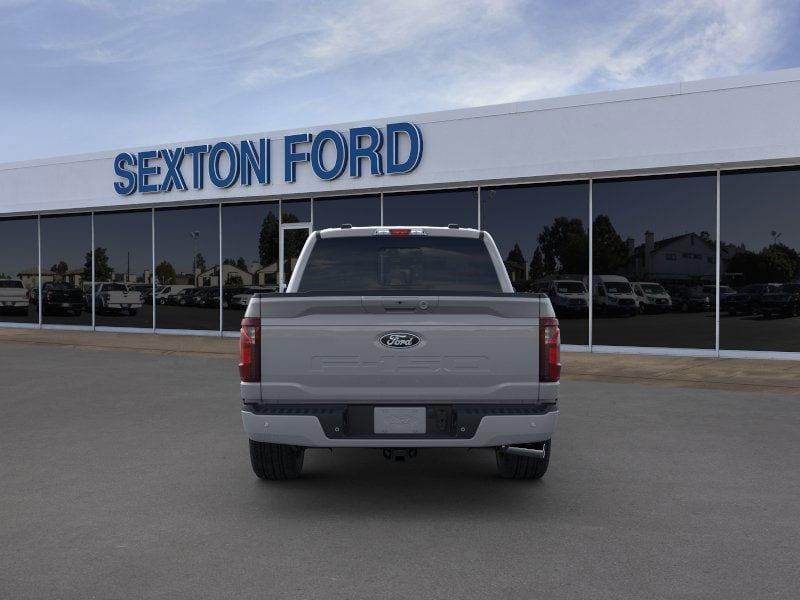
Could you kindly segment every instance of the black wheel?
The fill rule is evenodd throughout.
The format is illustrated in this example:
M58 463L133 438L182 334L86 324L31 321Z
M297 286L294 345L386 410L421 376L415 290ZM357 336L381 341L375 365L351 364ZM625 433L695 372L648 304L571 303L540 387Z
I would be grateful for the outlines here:
M299 478L303 467L305 447L260 442L249 440L250 454L252 468L255 475L264 480L282 480Z
M681 309L683 313L689 312L689 307L688 303L685 302L681 305Z
M498 472L501 477L507 479L525 479L529 480L541 478L546 473L549 463L551 451L551 440L530 444L521 444L516 446L520 447L540 449L545 449L545 457L541 459L508 454L496 449L496 457Z

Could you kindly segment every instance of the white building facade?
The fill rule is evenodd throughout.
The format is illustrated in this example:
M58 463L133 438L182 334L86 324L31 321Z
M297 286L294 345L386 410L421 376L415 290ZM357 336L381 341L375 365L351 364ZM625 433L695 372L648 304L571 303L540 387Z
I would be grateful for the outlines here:
M340 225L449 225L483 228L495 238L521 293L534 288L533 282L566 274L590 289L597 275L628 275L662 284L676 298L711 284L756 290L750 313L730 317L722 293L683 311L619 317L578 309L561 318L563 341L572 349L728 356L800 358L800 319L792 308L792 286L800 277L800 97L800 68L770 73L293 130L253 134L0 165L0 287L22 281L31 301L27 312L0 309L0 326L78 328L209 335L236 335L242 311L230 303L235 294L276 291L287 281L302 243L313 230ZM134 315L100 315L87 303L79 316L59 307L72 282L128 281L149 303ZM758 313L757 285L776 283L788 294L786 317L766 320ZM167 285L219 288L218 300L195 305L158 298L157 288Z

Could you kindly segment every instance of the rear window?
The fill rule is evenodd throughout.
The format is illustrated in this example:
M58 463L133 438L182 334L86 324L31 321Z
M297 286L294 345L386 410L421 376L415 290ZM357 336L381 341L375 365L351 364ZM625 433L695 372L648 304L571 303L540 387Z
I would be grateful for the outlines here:
M323 239L317 241L310 256L299 285L298 292L352 292L381 291L390 292L411 291L502 292L500 284L488 251L483 241L479 239L448 237L401 237L376 236Z
M0 288L23 288L22 282L18 280L0 280Z

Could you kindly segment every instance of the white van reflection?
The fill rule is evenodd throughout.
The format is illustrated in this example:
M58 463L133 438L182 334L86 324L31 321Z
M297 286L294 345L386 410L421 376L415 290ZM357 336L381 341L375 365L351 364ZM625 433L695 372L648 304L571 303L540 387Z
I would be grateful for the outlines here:
M595 312L601 316L610 315L635 316L638 312L636 298L631 285L626 277L614 275L598 275L593 277L593 282L595 289L593 302Z

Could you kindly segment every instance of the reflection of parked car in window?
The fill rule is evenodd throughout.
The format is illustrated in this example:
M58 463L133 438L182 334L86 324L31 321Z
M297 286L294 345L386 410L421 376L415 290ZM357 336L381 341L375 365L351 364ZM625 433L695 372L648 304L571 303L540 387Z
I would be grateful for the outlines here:
M726 299L736 294L735 290L729 286L721 285L719 288L720 297L720 301L721 305L726 301ZM704 285L702 288L702 292L708 295L711 300L712 304L716 302L715 298L716 296L716 286L712 285Z
M258 293L275 293L278 291L276 286L266 286L262 287L250 287L245 291L232 297L230 304L230 308L246 309L251 298Z
M0 311L12 313L27 314L30 301L30 293L24 286L22 281L18 279L0 279Z
M190 298L197 290L197 288L190 286L186 287L180 286L173 286L173 288L178 287L182 287L184 288L169 294L166 299L166 304L184 306L189 305Z
M763 294L776 291L780 288L780 284L774 283L768 284L751 284L744 287L734 294L727 297L724 302L721 302L721 310L727 311L732 316L739 314L749 315L757 313Z
M126 288L127 288L129 292L135 292L139 293L143 305L145 303L148 293L152 294L152 285L144 283L138 283L136 284L126 284Z
M215 286L196 289L187 294L186 304L191 306L206 307L219 307L219 288Z
M168 299L170 295L177 295L177 293L184 289L194 289L194 286L188 285L165 285L158 289L157 288L156 297L156 303L163 305L168 303Z
M792 317L800 315L800 283L785 284L776 290L769 291L761 296L760 302L757 310L761 314L767 317L776 316L783 316Z
M598 275L593 277L595 292L593 299L595 309L601 314L618 314L630 316L637 314L637 302L630 283L625 277L613 275Z
M117 283L95 283L95 310L97 314L101 314L125 312L132 316L136 314L137 310L142 307L141 294L135 290L129 290L125 284ZM91 307L91 295L87 290L86 299L87 306Z
M670 290L673 308L682 312L696 312L712 310L713 305L710 296L702 291L700 287L681 286Z
M60 312L71 313L79 317L83 311L84 305L84 298L81 290L71 284L47 282L42 287L42 309L45 314Z
M578 280L572 280L564 279L562 280L543 281L534 285L534 290L548 295L554 308L557 317L576 315L588 315L588 292L583 282Z
M668 292L660 284L651 282L631 282L637 301L637 306L640 312L666 312L670 310L672 306L672 301Z

